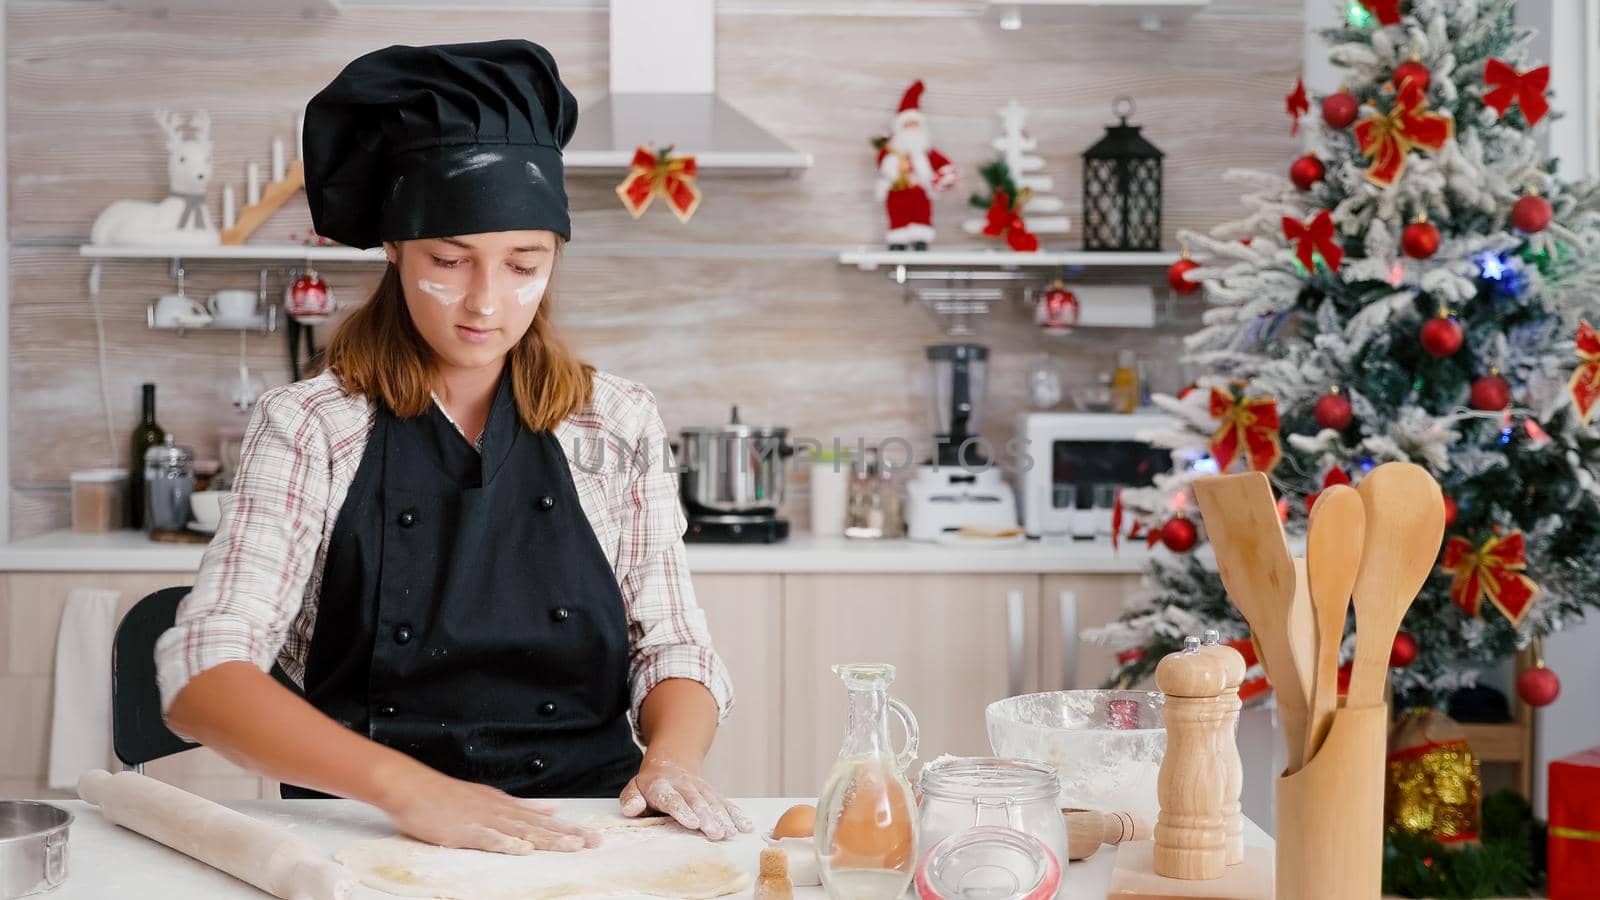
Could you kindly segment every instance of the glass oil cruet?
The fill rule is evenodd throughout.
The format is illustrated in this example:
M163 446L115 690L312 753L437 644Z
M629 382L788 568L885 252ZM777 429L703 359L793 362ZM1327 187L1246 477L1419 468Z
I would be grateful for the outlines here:
M918 811L916 800L903 771L917 756L918 731L915 717L904 703L887 695L894 676L894 666L886 664L835 665L832 670L844 681L848 698L846 733L841 750L819 799L816 844L823 886L832 900L894 900L907 891L917 863ZM906 748L896 755L889 738L889 714L899 717L906 732Z

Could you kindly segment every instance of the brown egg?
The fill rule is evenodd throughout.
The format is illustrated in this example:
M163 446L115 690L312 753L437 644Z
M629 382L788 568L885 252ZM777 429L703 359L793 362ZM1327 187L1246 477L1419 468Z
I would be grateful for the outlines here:
M772 837L776 839L796 837L804 838L814 836L816 810L814 806L802 804L793 807L782 814L773 828Z

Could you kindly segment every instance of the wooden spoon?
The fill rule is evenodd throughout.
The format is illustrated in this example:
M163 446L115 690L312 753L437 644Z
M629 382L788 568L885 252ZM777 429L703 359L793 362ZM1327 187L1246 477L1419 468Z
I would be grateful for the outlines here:
M1255 471L1234 475L1197 479L1192 485L1216 556L1219 573L1229 596L1249 624L1269 680L1276 695L1288 750L1288 773L1303 766L1309 695L1295 660L1289 620L1296 587L1296 571L1266 475Z
M1307 761L1313 758L1325 738L1337 708L1337 675L1339 651L1363 549L1366 519L1365 505L1358 491L1347 485L1334 485L1323 490L1310 511L1306 559L1310 596L1314 608L1317 637L1310 709L1310 727L1306 750Z
M1349 707L1380 705L1393 641L1406 612L1434 568L1444 531L1444 509L1441 488L1425 469L1410 463L1390 462L1373 469L1356 488L1365 506L1366 522L1363 551L1354 590L1357 642L1347 701Z

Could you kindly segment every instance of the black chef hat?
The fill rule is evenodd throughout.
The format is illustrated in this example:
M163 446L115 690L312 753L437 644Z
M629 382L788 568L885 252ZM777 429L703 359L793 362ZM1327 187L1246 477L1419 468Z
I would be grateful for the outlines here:
M396 45L358 57L308 103L303 124L305 187L316 233L353 247L368 248L385 241L526 229L549 230L571 238L561 154L577 123L577 103L559 79L556 63L546 49L523 39L417 47Z

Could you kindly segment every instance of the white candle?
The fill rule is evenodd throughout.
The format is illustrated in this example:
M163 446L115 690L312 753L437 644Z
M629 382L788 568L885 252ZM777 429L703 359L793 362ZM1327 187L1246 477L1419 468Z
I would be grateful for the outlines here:
M272 139L271 152L271 167L272 181L277 182L283 180L285 173L284 146L281 139L276 137Z
M248 163L247 168L247 204L252 206L260 203L260 169L258 163Z
M295 119L296 127L296 160L303 160L304 120L303 115L297 115Z
M235 193L232 185L225 185L223 190L222 223L224 228L232 228L235 223Z

